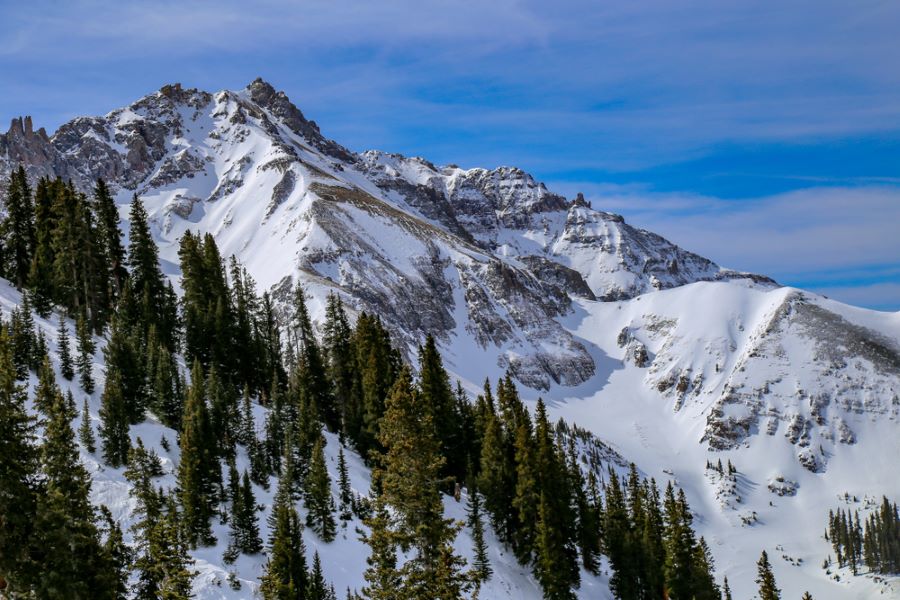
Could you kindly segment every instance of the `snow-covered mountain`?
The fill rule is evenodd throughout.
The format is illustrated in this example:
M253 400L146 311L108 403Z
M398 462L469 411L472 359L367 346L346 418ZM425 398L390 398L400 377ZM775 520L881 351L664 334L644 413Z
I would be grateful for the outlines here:
M284 299L297 282L310 293L313 316L322 316L326 294L335 289L353 310L378 312L411 353L427 332L436 334L455 375L471 388L510 369L533 401L542 394L554 412L590 429L658 481L674 477L688 492L698 523L738 597L752 596L754 559L764 547L775 558L776 575L789 598L808 590L817 598L866 597L881 591L900 595L900 584L860 577L834 582L819 566L831 549L821 536L827 514L847 493L860 499L900 495L900 315L858 309L777 284L766 277L731 271L591 206L581 198L565 199L517 168L463 169L377 151L358 154L326 138L285 95L258 79L242 90L211 93L170 85L106 116L76 118L50 136L20 118L0 140L0 177L22 162L32 176L63 176L87 191L98 176L111 183L123 208L134 193L141 195L150 213L168 274L177 281L177 241L187 229L212 233L224 255L237 255L263 288ZM520 572L487 597L529 597L539 592ZM733 481L705 468L706 460L730 459L740 471ZM586 579L581 597L606 597L605 579ZM361 574L341 566L335 584L357 586ZM202 594L210 598L220 591L208 586Z

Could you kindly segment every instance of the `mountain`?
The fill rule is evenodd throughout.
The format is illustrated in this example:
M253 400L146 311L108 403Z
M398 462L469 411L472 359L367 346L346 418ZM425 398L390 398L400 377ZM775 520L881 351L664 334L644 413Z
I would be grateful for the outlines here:
M895 456L900 456L900 316L850 307L804 291L782 287L767 277L731 271L590 205L581 196L567 200L517 168L465 169L377 151L356 153L331 140L282 93L260 79L241 90L210 93L173 84L102 117L78 117L51 135L33 128L31 118L17 119L0 139L0 177L22 162L31 176L62 176L87 192L99 176L111 185L123 210L133 194L141 195L148 209L167 273L178 283L178 239L188 230L213 234L224 256L237 255L260 285L286 304L296 283L305 286L314 318L321 320L327 293L337 291L352 311L378 313L411 359L426 332L437 336L451 370L470 390L510 369L531 401L543 395L553 412L590 429L619 454L659 480L674 479L687 491L699 526L740 598L753 593L753 561L763 547L776 557L776 576L792 598L808 588L815 597L862 597L898 586L865 578L832 579L819 567L831 548L820 536L828 511L844 498L900 497ZM511 567L506 593L515 598L538 593L528 578ZM734 481L704 467L707 460L731 460L739 470ZM607 593L603 577L586 580L581 597ZM210 583L203 596L217 597Z

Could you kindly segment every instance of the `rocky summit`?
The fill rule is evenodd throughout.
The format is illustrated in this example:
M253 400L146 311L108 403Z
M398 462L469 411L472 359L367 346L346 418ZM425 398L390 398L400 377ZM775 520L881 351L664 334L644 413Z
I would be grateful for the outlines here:
M589 430L620 471L631 460L648 476L675 479L690 497L696 524L733 582L742 576L736 597L749 597L753 585L745 558L768 548L792 598L811 588L815 597L862 597L898 591L889 580L855 579L838 583L819 566L832 547L820 536L828 508L837 504L866 509L884 494L900 497L896 463L900 409L900 320L897 315L856 308L779 284L766 276L732 271L593 206L580 195L567 199L517 167L465 168L374 150L357 153L328 138L285 94L259 78L243 89L212 93L173 84L103 116L75 118L50 135L27 118L17 118L0 138L0 181L21 164L31 179L61 177L88 194L100 178L111 187L123 218L134 194L143 200L166 273L179 292L178 242L187 231L210 234L225 257L234 255L284 312L297 285L305 289L313 321L322 324L328 294L338 293L353 318L365 312L379 316L404 355L413 362L426 334L435 336L451 375L471 391L509 371L530 403L542 395L552 414ZM487 597L539 597L530 579L503 575L503 558L493 558L499 579ZM219 597L212 582L226 567L205 564L201 597ZM607 590L608 579L586 579L580 597L590 597L592 584ZM118 478L99 492L114 498ZM893 460L868 461L866 457L886 452ZM14 291L4 289L6 304L19 300ZM735 466L712 468L720 458Z

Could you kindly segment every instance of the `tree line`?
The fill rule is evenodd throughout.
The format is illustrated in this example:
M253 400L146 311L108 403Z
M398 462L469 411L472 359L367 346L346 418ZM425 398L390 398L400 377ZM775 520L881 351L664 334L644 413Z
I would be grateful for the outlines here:
M309 527L325 544L335 539L337 523L362 518L370 551L365 589L346 592L350 598L460 598L491 578L484 520L523 566L530 567L548 599L573 599L583 570L598 574L602 555L612 567L611 587L618 598L718 598L729 589L716 583L713 559L705 540L694 533L692 513L682 490L642 478L633 464L626 475L586 467L577 439L565 423L551 424L542 401L530 412L508 374L471 400L459 384L453 387L433 337L423 340L414 372L377 315L359 313L353 325L338 294L329 295L320 336L311 321L303 288L296 286L286 317L279 319L271 296L257 293L252 276L233 258L223 259L212 235L184 234L178 250L183 296L179 299L162 273L145 208L137 195L132 199L127 249L109 188L100 180L89 198L61 180L40 179L33 196L22 168L12 174L6 198L7 214L0 225L0 269L25 295L0 331L0 456L3 460L0 502L0 572L11 595L41 595L41 586L56 585L50 597L121 597L130 569L137 581L130 590L138 598L188 598L193 575L189 550L216 543L212 525L217 520L230 526L225 562L268 549L261 589L264 598L327 599L337 595L324 580L318 555L309 560L300 532ZM74 399L61 397L48 357L49 342L35 330L32 310L45 317L57 310L60 315L56 344L61 375L93 394L94 334L104 334L105 383L100 395L99 449L84 401L78 437L86 451L99 452L107 466L124 469L137 507L133 547L126 547L108 513L89 505L90 478L78 462L71 423L76 413ZM162 474L159 457L129 432L150 413L176 432L180 455L175 488L164 490L153 481ZM465 489L475 550L471 566L454 552L453 542L462 524L444 518L443 501ZM372 489L364 496L351 491L343 445L356 451L372 470ZM268 489L273 476L278 480L266 544L261 540L253 484ZM326 464L324 430L341 439L336 498ZM27 415L22 383L32 371L38 374L35 402L40 422ZM37 531L68 510L73 516L65 527ZM83 545L48 544L43 536L69 535ZM250 458L247 471L236 471L238 451ZM64 316L76 319L74 350ZM265 407L265 421L257 427L255 404ZM36 444L36 427L44 427L43 443ZM178 367L180 356L191 366L188 373ZM60 556L44 556L53 547Z
M829 511L828 526L825 535L826 539L831 541L839 567L849 566L854 575L858 574L860 567L864 565L872 572L882 574L900 574L900 513L896 504L883 497L878 509L862 521L858 512L840 509Z

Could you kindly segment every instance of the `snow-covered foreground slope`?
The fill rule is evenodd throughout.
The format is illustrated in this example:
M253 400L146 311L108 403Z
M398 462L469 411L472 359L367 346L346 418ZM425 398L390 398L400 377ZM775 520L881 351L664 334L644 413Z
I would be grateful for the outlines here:
M264 554L253 556L240 555L234 564L228 564L222 559L228 543L228 526L213 518L213 531L218 541L217 545L190 551L197 576L194 583L194 593L197 600L242 599L255 597L266 560ZM348 522L340 521L336 539L327 544L308 529L303 530L309 565L315 552L319 553L326 580L333 583L341 599L347 589L359 591L365 585L364 576L369 549L359 538L366 527L355 517ZM125 539L129 544L133 538L129 529L134 523L136 502L130 495L131 485L124 476L125 467L111 468L103 462L99 449L92 454L79 445L81 458L93 480L91 498L96 505L106 505L125 533ZM481 588L481 598L537 599L541 597L540 587L528 569L522 567L498 542L488 526L485 535L494 575ZM49 342L51 360L62 392L71 391L79 408L86 397L95 434L100 425L100 398L105 382L103 355L104 339L96 338L97 347L93 372L98 387L92 395L85 394L76 381L68 382L60 375L55 340L58 324L55 316L46 320L35 315L35 324ZM174 487L179 455L175 431L166 427L148 415L149 419L129 429L133 445L140 438L145 447L156 452L161 459L164 475L154 480L155 486ZM355 452L344 449L353 493L363 496L369 493L370 472ZM258 514L261 537L268 541L268 521L278 480L273 476L268 490L253 484L257 504L266 508ZM579 598L609 598L607 575L595 576L582 572L583 583ZM338 455L340 443L336 435L324 432L326 440L326 459L333 486L333 494L338 497ZM21 295L5 280L0 279L0 311L7 320L12 310L21 303ZM445 495L445 515L465 523L467 497L464 491L460 500ZM456 538L455 548L460 555L471 561L473 547L470 528L464 527ZM250 468L246 451L238 445L236 465L239 472ZM266 409L254 403L253 407L258 429L264 428ZM609 466L624 474L624 463L617 456L610 456L614 461L597 465L604 470ZM31 396L38 381L32 373L27 385ZM241 586L235 590L228 580L232 573ZM76 429L81 425L80 413L71 426ZM27 406L31 414L37 414L30 400ZM301 502L297 506L302 518L305 513ZM163 448L163 438L168 442L169 450ZM71 319L67 324L70 330L75 326Z

